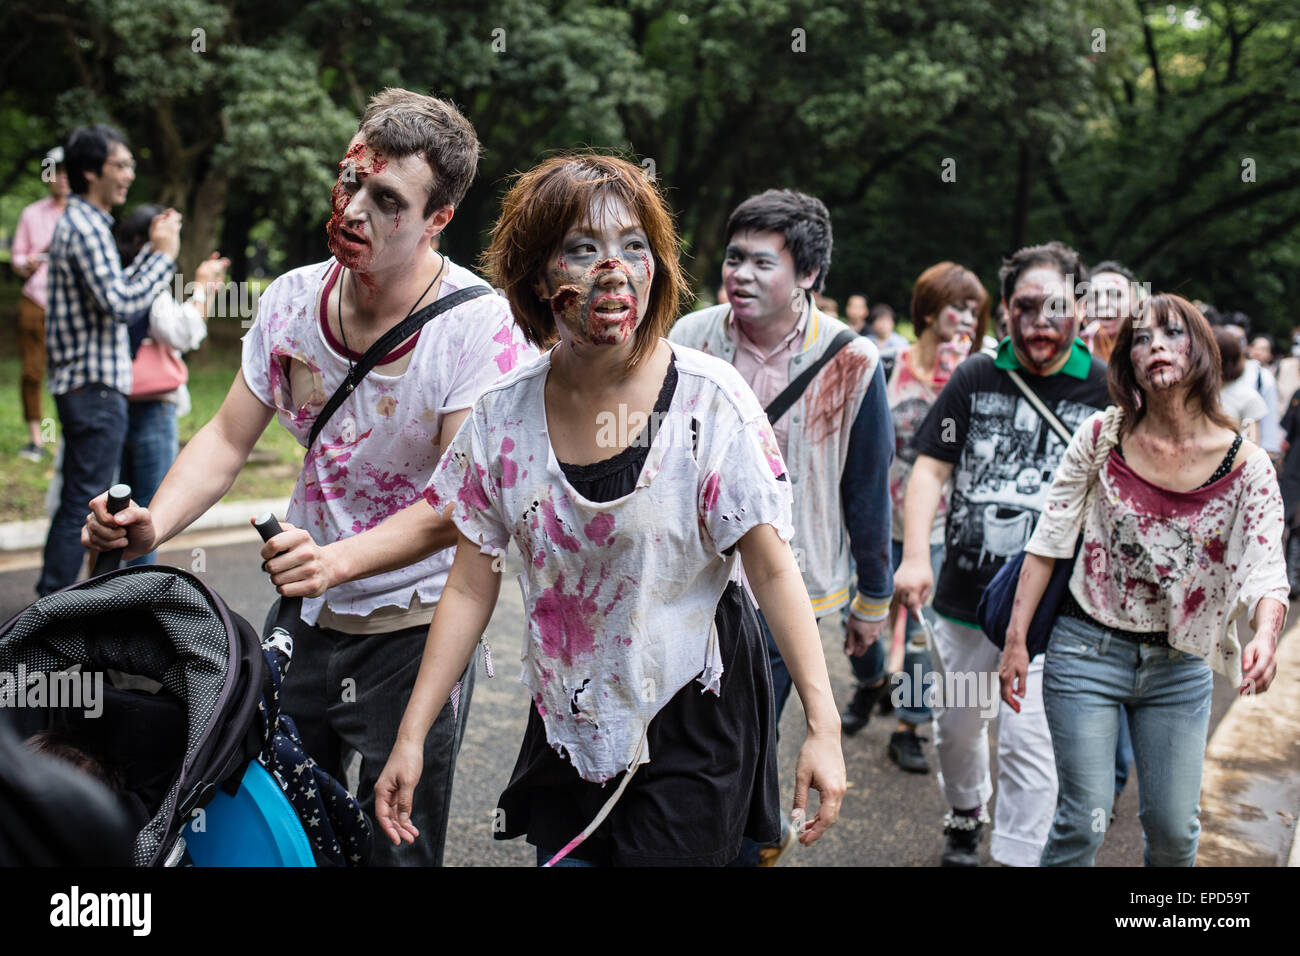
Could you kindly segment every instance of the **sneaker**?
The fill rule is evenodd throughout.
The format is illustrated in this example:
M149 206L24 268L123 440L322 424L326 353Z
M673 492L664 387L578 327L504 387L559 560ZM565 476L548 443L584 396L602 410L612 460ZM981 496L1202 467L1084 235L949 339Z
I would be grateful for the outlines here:
M913 730L895 731L890 738L888 749L889 755L899 766L903 770L914 773L929 773L930 767L921 746L921 741L928 738L919 737Z
M40 463L45 458L41 447L31 443L27 443L18 453L20 457L34 463Z
M980 863L980 839L985 825L989 823L987 812L982 806L977 816L969 816L950 811L944 818L945 845L940 864L946 867L978 867Z
M782 815L781 826L781 835L775 842L762 845L759 851L759 867L775 867L784 859L797 843L797 835L794 829Z
M873 709L881 696L888 698L889 680L885 679L881 684L873 687L859 684L856 689L848 705L841 713L841 732L847 736L853 736L867 726L871 718Z

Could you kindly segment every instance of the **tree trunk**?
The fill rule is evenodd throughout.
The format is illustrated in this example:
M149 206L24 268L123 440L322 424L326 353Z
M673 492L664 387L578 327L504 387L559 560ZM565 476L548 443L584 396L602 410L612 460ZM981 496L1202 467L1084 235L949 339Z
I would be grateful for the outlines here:
M190 208L185 216L179 268L187 283L193 280L197 265L216 250L219 223L224 209L229 182L227 174L213 166L203 178L194 192Z
M1010 249L1017 250L1026 245L1028 215L1033 173L1033 157L1028 143L1022 141L1018 147L1017 178L1013 216L1011 226L1011 240Z
M235 206L228 206L225 211L218 249L224 256L230 259L229 277L232 281L241 282L248 278L248 254L249 234L255 222L252 210L249 205L236 202Z

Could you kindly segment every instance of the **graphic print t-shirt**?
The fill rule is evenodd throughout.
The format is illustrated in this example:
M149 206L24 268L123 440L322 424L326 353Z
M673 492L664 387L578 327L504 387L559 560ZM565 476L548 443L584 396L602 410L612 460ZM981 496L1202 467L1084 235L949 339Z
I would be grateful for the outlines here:
M975 627L980 596L1004 562L1022 550L1032 533L1066 445L989 355L979 354L962 363L946 385L913 439L914 451L954 465L945 540L945 560L936 584L933 605L938 613ZM1095 358L1084 381L1061 372L1045 378L1021 371L1021 377L1050 410L1073 432L1089 416L1109 404L1104 364Z

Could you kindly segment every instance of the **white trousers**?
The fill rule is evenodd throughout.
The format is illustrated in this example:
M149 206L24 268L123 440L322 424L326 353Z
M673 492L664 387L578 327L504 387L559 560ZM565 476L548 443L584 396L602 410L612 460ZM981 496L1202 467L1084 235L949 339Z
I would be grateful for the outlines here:
M987 803L992 794L988 737L988 722L996 711L998 747L998 793L990 851L993 859L1007 866L1037 866L1054 816L1057 794L1057 776L1042 695L1043 654L1030 660L1025 697L1019 700L1020 713L1001 705L997 674L1000 652L980 631L935 615L933 665L941 692L932 710L936 751L940 767L938 782L948 804L962 810Z

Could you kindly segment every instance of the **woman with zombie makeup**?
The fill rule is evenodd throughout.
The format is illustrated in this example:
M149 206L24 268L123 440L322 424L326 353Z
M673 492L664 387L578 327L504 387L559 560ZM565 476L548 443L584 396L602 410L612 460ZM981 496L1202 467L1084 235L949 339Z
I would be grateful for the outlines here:
M1109 366L1109 389L1116 406L1089 418L1076 433L1056 474L1045 509L1028 545L1000 670L1003 699L1016 708L1027 670L1025 635L1057 559L1071 556L1081 529L1082 546L1048 646L1042 684L1059 780L1058 803L1041 865L1091 865L1100 845L1111 804L1114 755L1121 707L1134 741L1147 865L1190 866L1195 862L1199 831L1198 800L1211 701L1213 669L1227 676L1245 694L1264 692L1276 675L1275 646L1287 610L1288 586L1282 548L1282 505L1275 474L1264 451L1241 437L1219 407L1220 359L1209 325L1194 305L1166 293L1146 300L1120 328ZM1255 635L1242 649L1238 633L1248 621Z
M527 730L493 828L497 839L526 835L542 863L558 855L569 865L723 865L736 858L743 837L767 843L780 835L773 703L765 647L754 609L738 585L737 554L784 655L809 719L796 778L795 814L802 815L810 785L821 792L821 805L801 839L810 845L835 821L846 782L838 723L813 612L788 542L792 533L789 483L767 417L740 375L727 363L664 340L686 287L670 212L640 168L620 158L586 154L557 156L521 176L506 195L485 264L531 342L555 345L535 363L506 377L479 397L424 494L438 510L449 507L460 534L454 565L430 633L419 677L377 789L377 818L391 841L410 840L411 789L421 773L420 742L490 618L498 593L502 555L512 539L523 557L522 587L527 620L522 679L532 698Z
M902 559L904 535L904 498L916 453L910 441L957 365L968 356L972 342L981 341L988 322L989 295L975 274L954 262L941 262L926 269L915 282L911 302L911 318L918 342L901 347L885 389L894 428L895 452L889 474L890 495L893 503L891 557L895 571ZM930 721L930 709L922 700L927 675L932 669L922 623L900 605L895 611L905 617L906 648L900 687L903 706L897 709L898 723L889 743L889 756L904 770L924 774L930 769L915 728ZM858 686L841 719L845 734L855 734L868 724L873 705L891 689L887 676L886 641L874 642L865 655L849 658ZM937 577L943 558L943 546L947 516L946 492L933 519L929 539L931 564Z

